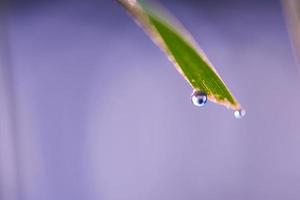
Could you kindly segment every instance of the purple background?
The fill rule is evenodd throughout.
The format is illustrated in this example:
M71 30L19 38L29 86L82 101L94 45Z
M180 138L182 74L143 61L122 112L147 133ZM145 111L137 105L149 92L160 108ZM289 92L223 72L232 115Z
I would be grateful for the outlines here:
M0 84L0 121L0 200L7 200L181 200L300 200L300 123L299 119L300 77L293 58L280 1L237 1L232 0L198 1L163 1L164 5L175 14L192 33L235 95L247 111L247 116L241 120L236 120L231 111L210 103L204 108L194 107L190 101L191 89L159 50L133 22L115 1L104 0L22 1L12 1L6 16L8 35L2 32L2 45L1 49Z

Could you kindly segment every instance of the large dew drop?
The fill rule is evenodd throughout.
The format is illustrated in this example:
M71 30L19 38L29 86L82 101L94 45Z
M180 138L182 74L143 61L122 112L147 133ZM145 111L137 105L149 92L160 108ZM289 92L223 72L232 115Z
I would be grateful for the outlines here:
M246 115L246 111L242 109L238 110L237 109L234 113L235 118L240 119Z
M194 91L192 95L192 99L191 97L192 103L196 106L201 107L205 105L207 103L207 99L208 99L206 94L202 92L198 91Z

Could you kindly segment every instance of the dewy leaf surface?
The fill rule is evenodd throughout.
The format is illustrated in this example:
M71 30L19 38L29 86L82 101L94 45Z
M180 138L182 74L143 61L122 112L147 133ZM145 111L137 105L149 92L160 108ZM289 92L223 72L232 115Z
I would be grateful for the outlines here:
M241 109L240 105L235 99L212 65L202 51L188 34L182 33L187 31L182 28L177 28L166 18L159 14L153 6L145 2L141 2L133 0L118 0L127 10L141 27L146 31L154 42L163 50L179 72L188 82L195 91L200 91L206 93L210 101L223 105L234 110L238 110Z

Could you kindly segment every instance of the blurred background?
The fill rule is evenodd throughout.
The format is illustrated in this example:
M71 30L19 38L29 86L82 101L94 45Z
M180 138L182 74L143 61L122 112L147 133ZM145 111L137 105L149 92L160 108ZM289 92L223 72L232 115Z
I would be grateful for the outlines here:
M195 37L231 90L247 111L246 117L237 121L231 111L211 103L200 109L191 105L190 96L192 90L160 51L127 15L124 9L114 0L6 0L1 0L0 16L0 200L7 200L177 200L283 200L300 200L300 123L299 119L300 85L299 69L295 63L281 3L279 0L254 0L250 1L228 0L165 0L159 1L176 16Z

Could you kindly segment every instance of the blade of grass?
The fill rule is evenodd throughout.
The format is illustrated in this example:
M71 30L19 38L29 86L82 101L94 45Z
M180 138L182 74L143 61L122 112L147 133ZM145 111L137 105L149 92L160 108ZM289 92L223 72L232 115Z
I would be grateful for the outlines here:
M195 91L200 91L206 93L209 100L215 103L223 105L234 110L241 110L241 106L230 92L223 81L218 74L201 49L197 45L185 29L175 27L174 23L171 23L166 17L159 13L157 8L143 1L129 0L118 0L127 10L129 13L135 20L149 35L152 40L163 50L179 72L187 81Z
M281 0L284 11L285 16L288 29L292 48L293 48L294 56L298 65L298 70L300 74L300 71L300 23L300 1L298 0Z

